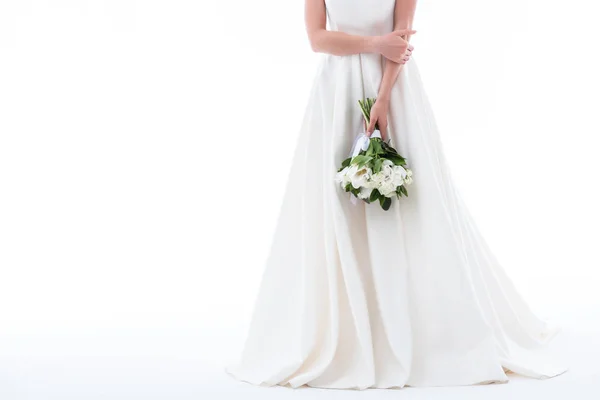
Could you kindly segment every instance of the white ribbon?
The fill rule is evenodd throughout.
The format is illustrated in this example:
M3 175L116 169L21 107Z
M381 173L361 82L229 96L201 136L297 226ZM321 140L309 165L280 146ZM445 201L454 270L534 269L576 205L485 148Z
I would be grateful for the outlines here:
M375 130L370 136L367 136L366 133L360 133L355 139L352 149L350 153L350 157L354 157L358 155L362 151L368 149L369 143L370 138L381 138L381 134L379 130Z

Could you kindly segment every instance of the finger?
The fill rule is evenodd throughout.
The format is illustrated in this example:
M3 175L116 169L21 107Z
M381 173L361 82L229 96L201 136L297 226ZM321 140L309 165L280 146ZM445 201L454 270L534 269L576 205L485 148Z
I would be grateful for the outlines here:
M377 122L376 118L371 118L370 121L369 125L367 129L367 131L369 135L373 133L375 129L376 122Z
M377 125L381 135L381 137L384 141L387 135L388 128L388 124L386 120L379 120Z
M410 44L409 43L408 49L411 53L414 49L414 46Z
M380 124L380 126L379 126L382 138L383 140L384 138L384 141L387 136L387 124Z
M384 141L388 140L387 139L387 128L381 128L380 133L381 131L381 139Z
M400 35L412 35L416 33L417 31L409 29L400 29L402 30L398 30L394 31L395 34Z

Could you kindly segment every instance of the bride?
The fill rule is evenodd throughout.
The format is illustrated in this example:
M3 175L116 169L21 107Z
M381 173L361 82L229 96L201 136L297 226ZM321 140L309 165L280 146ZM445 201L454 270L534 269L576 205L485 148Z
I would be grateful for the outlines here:
M276 231L240 364L228 370L235 378L258 385L281 385L347 389L466 385L506 381L508 371L535 378L549 378L565 372L548 361L542 345L556 333L533 314L493 256L461 200L448 173L436 125L411 53L410 39L416 0L306 0L306 27L313 50L325 55L317 74L303 122ZM382 133L408 161L415 178L408 197L395 201L389 211L383 211L377 204L353 203L334 181L336 170L348 154L356 134L363 129L358 99L377 97L367 132L372 133L376 122Z

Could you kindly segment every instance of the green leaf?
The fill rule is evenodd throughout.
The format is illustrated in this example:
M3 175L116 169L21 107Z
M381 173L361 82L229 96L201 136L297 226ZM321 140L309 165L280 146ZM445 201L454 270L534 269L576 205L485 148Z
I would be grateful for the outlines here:
M395 165L399 165L401 166L406 165L406 160L402 157L398 155L388 154L385 157L394 163Z
M342 169L349 166L352 159L350 156L349 158L345 159L342 163Z
M382 207L385 211L389 210L390 207L393 199L385 197L385 199L381 205Z
M353 158L351 163L355 165L362 166L366 164L373 159L372 158L372 157L365 155L358 155Z
M379 190L375 189L371 192L369 199L369 202L373 202L377 200L380 196Z
M373 138L375 139L371 139L371 144L374 155L383 155L384 153L382 146L382 142L381 139L377 138Z
M366 151L365 155L369 156L373 156L376 154L374 150L373 140L369 140L369 145Z
M378 158L374 160L373 165L373 173L378 173L381 171L383 162L385 160L382 158Z
M396 150L387 143L385 142L383 142L382 145L382 149L386 152L394 154L398 154Z
M402 186L400 186L400 191L406 196L408 196L408 194L407 190L404 185Z

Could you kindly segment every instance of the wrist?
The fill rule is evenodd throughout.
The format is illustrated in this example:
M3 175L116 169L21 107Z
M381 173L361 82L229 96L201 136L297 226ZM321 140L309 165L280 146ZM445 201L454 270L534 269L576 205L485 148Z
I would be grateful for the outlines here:
M381 54L381 36L367 36L366 39L367 53L374 53Z
M381 104L387 106L389 106L390 100L390 94L386 92L382 92L380 91L377 96L376 101Z

